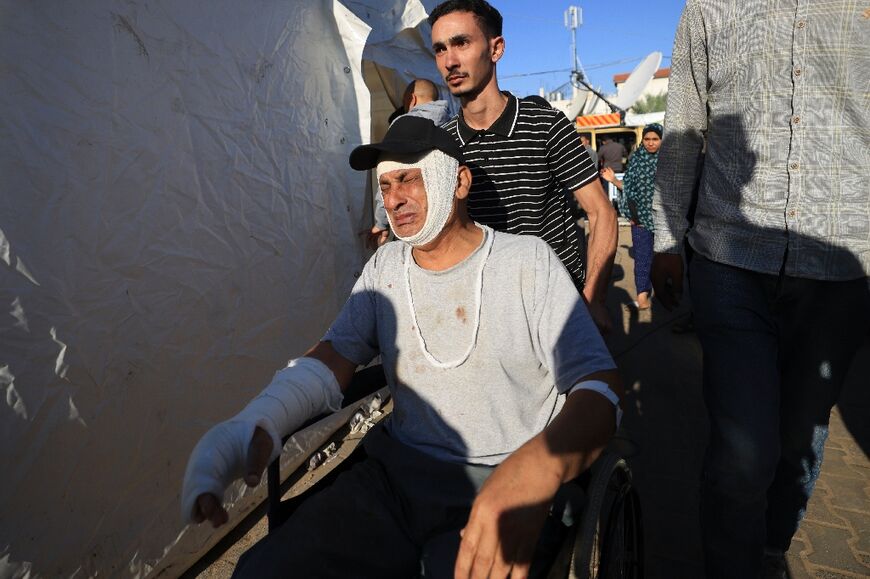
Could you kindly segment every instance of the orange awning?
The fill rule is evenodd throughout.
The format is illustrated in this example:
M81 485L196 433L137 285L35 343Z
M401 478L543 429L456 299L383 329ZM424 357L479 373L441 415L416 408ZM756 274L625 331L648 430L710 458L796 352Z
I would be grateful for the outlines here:
M576 123L578 127L594 127L619 126L620 122L620 114L618 113L598 114L577 116Z

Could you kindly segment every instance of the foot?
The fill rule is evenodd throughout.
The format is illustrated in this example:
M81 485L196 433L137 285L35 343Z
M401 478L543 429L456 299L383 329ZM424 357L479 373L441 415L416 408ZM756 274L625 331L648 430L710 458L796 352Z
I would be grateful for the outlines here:
M639 310L645 310L651 308L651 303L648 292L642 292L638 294L636 303Z

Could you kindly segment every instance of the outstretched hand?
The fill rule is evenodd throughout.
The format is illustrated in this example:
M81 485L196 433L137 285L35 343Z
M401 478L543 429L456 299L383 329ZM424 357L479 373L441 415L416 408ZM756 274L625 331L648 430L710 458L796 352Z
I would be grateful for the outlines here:
M561 484L561 479L532 448L522 447L502 463L492 474L483 486L473 505L468 522L462 532L462 538L454 571L456 579L500 578L525 579L528 575L536 545L553 499Z
M217 528L224 524L228 521L228 514L216 496L210 493L205 493L198 496L195 505L193 516L193 520L197 523L201 523L207 520L211 523L213 528Z
M273 448L273 441L267 432L258 426L254 431L247 453L244 480L249 487L257 486L260 482L263 472L268 465ZM211 493L204 493L197 496L192 517L197 524L208 520L215 529L228 521L228 514L221 504L220 498Z
M612 168L608 167L604 167L600 170L600 174L603 179L609 182L613 183L616 179L615 173Z

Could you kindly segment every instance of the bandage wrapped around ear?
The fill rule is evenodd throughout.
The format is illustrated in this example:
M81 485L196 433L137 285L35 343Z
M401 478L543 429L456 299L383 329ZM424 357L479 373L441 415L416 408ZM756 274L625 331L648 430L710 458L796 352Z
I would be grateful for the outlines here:
M273 449L270 462L281 453L283 436L293 433L308 420L323 413L340 410L342 395L337 381L331 370L319 360L304 357L290 361L287 367L276 373L271 383L236 416L215 426L204 435L191 453L185 473L181 501L183 519L187 522L193 522L195 502L201 494L210 493L222 500L224 492L231 482L245 476L248 449L256 427L261 426L273 440Z

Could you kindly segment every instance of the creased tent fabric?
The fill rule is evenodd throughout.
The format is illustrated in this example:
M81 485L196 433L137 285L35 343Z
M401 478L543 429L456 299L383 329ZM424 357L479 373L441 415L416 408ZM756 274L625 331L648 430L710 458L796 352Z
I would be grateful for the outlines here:
M151 572L174 576L214 538L210 528L183 528L177 499L188 453L207 427L233 414L269 381L274 371L321 336L346 297L366 258L356 233L371 220L364 175L348 168L348 151L371 137L369 85L382 92L393 89L363 76L363 57L371 60L401 83L432 60L416 29L426 14L418 0L379 2L376 8L358 2L204 1L180 3L163 0L24 3L0 0L0 386L5 394L0 410L0 577L144 576ZM238 505L243 494L237 487L231 494Z

